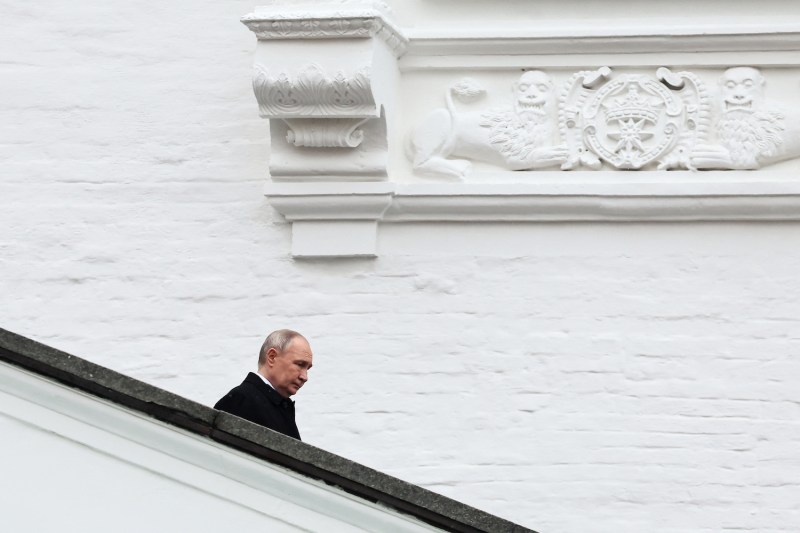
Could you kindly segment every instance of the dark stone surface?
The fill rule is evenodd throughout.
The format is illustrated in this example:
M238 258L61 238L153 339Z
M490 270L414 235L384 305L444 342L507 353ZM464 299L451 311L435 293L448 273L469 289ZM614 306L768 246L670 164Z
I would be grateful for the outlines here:
M536 533L521 526L325 451L227 413L221 412L111 370L0 328L0 359L62 383L125 406L158 419L211 438L216 441L340 488L359 497L399 510L447 531L470 532Z
M149 414L154 417L180 426L207 434L217 413L211 408L101 366L2 329L0 329L0 358L32 371L60 382Z

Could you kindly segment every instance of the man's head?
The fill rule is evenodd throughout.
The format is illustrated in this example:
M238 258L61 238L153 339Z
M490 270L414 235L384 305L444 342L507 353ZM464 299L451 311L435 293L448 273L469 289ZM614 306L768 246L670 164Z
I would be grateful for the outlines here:
M308 372L312 366L312 354L310 346L307 340L297 332L286 329L273 331L262 344L259 356L258 372L270 382L278 393L287 398L295 394L308 379Z

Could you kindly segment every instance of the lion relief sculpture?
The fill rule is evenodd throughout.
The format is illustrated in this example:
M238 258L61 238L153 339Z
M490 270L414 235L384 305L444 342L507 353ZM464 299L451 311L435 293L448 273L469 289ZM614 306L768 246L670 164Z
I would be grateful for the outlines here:
M445 95L446 107L431 111L412 132L408 139L408 154L416 173L462 179L468 175L473 162L478 161L509 170L532 170L549 168L599 170L753 170L781 162L800 158L800 113L790 104L765 97L765 79L758 67L738 66L726 69L718 80L716 93L695 73L661 67L654 73L613 73L609 67L577 72L564 82L555 100L552 79L540 70L525 71L513 86L513 101L499 108L475 109L471 104L485 94L476 81L467 78L449 88Z
M524 72L513 87L514 99L512 105L481 111L461 111L456 108L453 97L465 104L478 99L485 93L474 80L467 78L451 87L446 93L446 107L434 110L413 130L408 141L408 151L414 170L422 174L452 177L463 179L471 170L471 161L481 161L512 170L528 170L557 166L568 160L567 145L552 145L554 122L548 113L553 93L553 85L549 75L537 70Z
M664 165L660 168L688 168L694 170L752 170L783 161L800 157L800 114L788 111L775 102L766 99L764 93L765 80L758 68L741 66L726 69L719 80L718 112L719 117L716 123L716 144L700 143L691 148L689 159L681 164Z

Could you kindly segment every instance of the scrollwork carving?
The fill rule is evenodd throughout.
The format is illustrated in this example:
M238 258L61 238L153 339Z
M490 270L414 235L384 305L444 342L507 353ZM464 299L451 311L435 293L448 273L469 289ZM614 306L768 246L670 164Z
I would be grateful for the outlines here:
M600 160L594 153L590 152L585 144L581 131L582 110L590 93L609 79L612 70L607 67L603 67L595 71L581 71L572 75L562 88L559 98L559 131L568 148L568 158L561 166L561 170L571 170L582 167L593 169L599 169L602 164Z
M704 83L695 74L685 71L674 73L665 66L657 70L656 76L663 84L676 93L683 103L684 117L684 122L679 131L678 141L675 148L658 162L658 169L681 168L696 170L691 163L689 156L694 146L708 142L711 113L710 108L710 96Z
M297 147L331 147L354 148L360 145L364 137L363 131L358 128L369 119L283 119L289 127L287 134L287 142Z
M552 83L548 75L540 71L525 72L516 85L515 99L510 106L482 111L462 109L484 94L475 80L456 83L446 94L447 108L432 111L409 136L408 151L414 169L420 173L464 178L470 170L470 161L480 161L511 170L533 170L560 165L561 170L611 168L628 170L653 169L665 170L750 169L800 157L800 113L789 112L763 96L765 81L760 71L752 67L734 67L726 70L719 81L718 116L713 120L713 96L699 76L689 71L674 72L662 66L654 75L621 73L614 76L608 67L578 72L568 78L558 93L556 121L547 109L552 102ZM453 97L463 103L460 108L454 104Z

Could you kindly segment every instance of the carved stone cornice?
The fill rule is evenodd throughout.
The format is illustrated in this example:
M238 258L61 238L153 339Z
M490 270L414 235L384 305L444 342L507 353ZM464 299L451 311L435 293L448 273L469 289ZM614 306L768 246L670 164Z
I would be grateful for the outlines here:
M408 41L394 24L388 19L389 9L384 2L354 1L327 5L324 1L311 5L300 2L289 3L279 3L266 7L258 7L254 13L245 16L240 20L261 40L306 39L362 39L376 37L385 42L398 58L405 52Z

